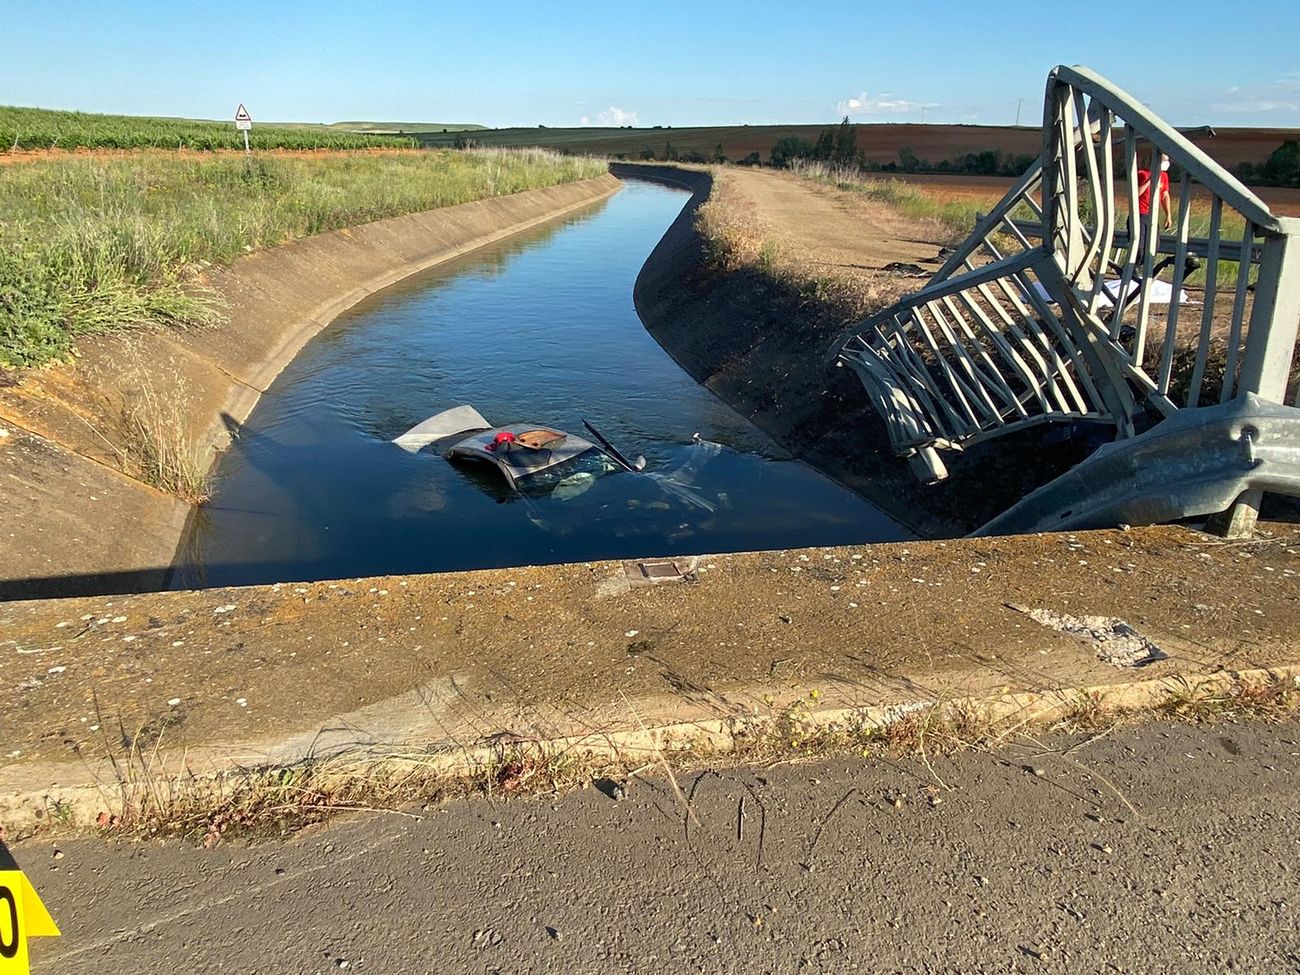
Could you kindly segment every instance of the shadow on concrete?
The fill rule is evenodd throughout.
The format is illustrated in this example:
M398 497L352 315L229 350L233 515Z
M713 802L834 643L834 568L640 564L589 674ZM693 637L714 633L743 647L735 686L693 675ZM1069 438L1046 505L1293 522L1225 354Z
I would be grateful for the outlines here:
M165 589L171 574L171 566L164 566L130 571L42 577L0 581L0 601L146 593Z

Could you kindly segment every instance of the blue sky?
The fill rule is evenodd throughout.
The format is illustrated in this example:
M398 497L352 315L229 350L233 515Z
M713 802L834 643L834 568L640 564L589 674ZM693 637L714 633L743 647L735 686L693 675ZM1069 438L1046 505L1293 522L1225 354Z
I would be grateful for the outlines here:
M242 100L257 120L333 121L353 119L478 122L491 125L821 123L849 114L856 120L1012 123L1023 97L1023 123L1037 121L1046 73L1055 63L1086 64L1130 91L1174 123L1300 127L1300 0L1258 0L1234 12L1220 0L1157 5L1099 0L1055 4L930 0L918 4L662 1L652 4L469 2L271 3L116 2L0 0L0 103L93 111L227 118ZM1055 31L1044 11L1053 5L1062 12Z

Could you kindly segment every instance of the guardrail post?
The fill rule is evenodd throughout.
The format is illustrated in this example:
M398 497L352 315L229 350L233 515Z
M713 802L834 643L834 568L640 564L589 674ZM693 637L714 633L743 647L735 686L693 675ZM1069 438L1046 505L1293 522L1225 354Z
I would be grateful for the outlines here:
M1249 392L1276 403L1284 403L1300 324L1300 220L1295 220L1295 229L1288 227L1285 233L1267 235L1263 246L1244 358L1235 391L1237 397ZM1207 530L1228 538L1246 538L1253 532L1262 500L1262 491L1250 490L1242 493L1228 510L1207 520ZM1225 384L1233 378L1225 376Z

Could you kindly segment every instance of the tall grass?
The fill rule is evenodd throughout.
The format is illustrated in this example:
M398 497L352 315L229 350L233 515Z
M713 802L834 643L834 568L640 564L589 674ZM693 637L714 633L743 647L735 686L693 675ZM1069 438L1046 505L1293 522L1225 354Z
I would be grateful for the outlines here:
M151 148L204 150L243 149L243 136L231 122L111 115L6 106L0 106L0 153L15 150L102 148L121 149ZM250 130L250 144L257 149L357 149L373 147L416 147L414 138L355 133L318 126L258 126Z
M696 213L696 227L706 248L706 266L711 274L751 273L774 289L774 293L796 297L798 305L823 324L835 327L877 312L900 298L906 280L886 273L825 273L798 254L789 252L778 243L779 232L765 224L751 200L738 189L726 170L716 172L709 200Z
M874 178L856 167L836 166L818 161L793 160L790 169L801 177L834 186L838 189L855 192L882 203L913 219L939 221L957 241L972 231L978 217L992 208L993 201L974 199L938 199L923 187L895 179ZM1210 225L1210 205L1208 200L1194 198L1189 213L1189 238L1208 237ZM1223 210L1220 234L1224 242L1239 241L1245 227L1245 219L1226 206ZM1217 284L1220 290L1235 287L1239 268L1238 262L1221 259L1218 266ZM1204 267L1187 276L1186 287L1202 287L1207 279ZM1022 203L1011 215L1018 220L1033 220L1033 213ZM1162 231L1161 238L1171 240L1172 231ZM1120 199L1121 230L1125 203ZM1257 274L1257 269L1251 268L1251 281Z
M950 234L958 236L972 228L980 211L988 207L975 200L946 200L938 199L916 186L897 179L874 177L856 166L833 165L824 162L796 159L791 162L790 168L796 175L862 195L867 198L888 205L907 217L938 222Z
M201 504L209 497L209 476L204 460L190 432L193 393L174 362L164 363L148 358L136 343L124 343L119 358L105 364L117 374L122 394L120 425L121 445L112 444L127 473L191 505ZM108 440L103 430L100 435Z
M461 152L440 151L315 157L211 157L145 152L117 158L73 157L0 167L0 365L31 366L67 355L76 336L138 326L203 326L221 320L218 298L197 284L196 273L208 264L225 264L250 251L300 237L393 216L597 176L607 169L603 160L563 156L543 150L492 150Z

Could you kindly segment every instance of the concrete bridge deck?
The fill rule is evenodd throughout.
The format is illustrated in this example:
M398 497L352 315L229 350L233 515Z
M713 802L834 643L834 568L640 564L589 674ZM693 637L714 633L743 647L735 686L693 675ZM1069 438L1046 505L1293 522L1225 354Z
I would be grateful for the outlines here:
M697 581L633 587L625 563L609 562L154 594L0 603L0 794L0 820L25 817L50 796L103 780L108 758L134 748L177 756L197 773L250 764L294 762L306 756L383 743L434 744L455 752L505 740L606 739L644 727L708 725L774 714L800 700L820 708L861 708L1089 688L1121 689L1138 681L1282 666L1300 661L1300 526L1274 523L1254 542L1230 544L1182 527L750 553L700 558ZM1120 617L1169 656L1137 670L1105 664L1088 642L1041 625L1008 603L1066 614Z

